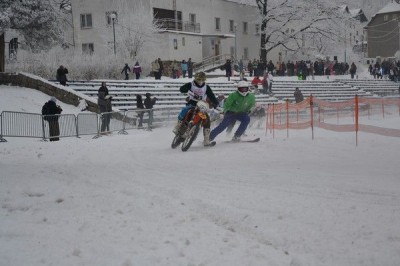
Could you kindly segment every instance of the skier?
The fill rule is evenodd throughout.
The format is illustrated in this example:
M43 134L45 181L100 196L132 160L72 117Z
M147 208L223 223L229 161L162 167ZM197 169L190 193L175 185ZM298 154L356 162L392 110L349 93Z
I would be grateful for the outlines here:
M178 121L173 131L176 134L178 134L180 128L183 120L189 109L194 108L199 100L208 101L214 108L218 106L219 102L209 85L205 83L206 78L206 74L203 72L199 72L195 74L195 79L191 82L184 84L180 89L180 93L188 93L188 101L185 107L181 111L178 117ZM204 142L204 146L209 146L213 144L210 141L210 128L211 124L209 115L207 114L206 122L203 126Z
M232 141L240 141L240 138L246 130L250 120L249 112L254 108L256 103L254 94L249 92L249 84L245 81L240 81L237 85L237 90L229 95L224 104L224 117L220 124L210 132L210 141L212 141L223 131L236 120L240 121L240 124L233 137Z

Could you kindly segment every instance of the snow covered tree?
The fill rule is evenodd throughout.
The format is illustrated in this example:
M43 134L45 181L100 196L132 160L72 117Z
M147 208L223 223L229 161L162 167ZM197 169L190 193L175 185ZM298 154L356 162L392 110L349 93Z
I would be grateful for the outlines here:
M61 31L59 27L56 14L54 8L49 0L21 0L17 1L7 0L2 0L0 7L0 32L3 33L8 29L14 29L21 33L24 37L27 45L34 53L51 47L60 42L61 36Z

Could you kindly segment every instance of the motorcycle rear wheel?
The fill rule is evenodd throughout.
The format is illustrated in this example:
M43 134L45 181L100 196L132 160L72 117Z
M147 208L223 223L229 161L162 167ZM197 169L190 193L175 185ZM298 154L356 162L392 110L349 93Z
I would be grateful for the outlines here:
M184 140L182 144L181 150L184 152L188 150L194 141L196 139L201 127L201 124L195 124L197 125L193 125L189 130L188 135Z

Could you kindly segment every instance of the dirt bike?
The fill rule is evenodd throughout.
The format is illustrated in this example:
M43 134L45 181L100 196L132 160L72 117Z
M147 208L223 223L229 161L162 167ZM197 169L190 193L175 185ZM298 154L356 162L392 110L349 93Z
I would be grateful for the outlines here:
M208 103L204 101L198 101L195 107L191 108L187 113L182 121L181 125L171 144L171 148L175 149L177 147L182 143L181 150L183 151L187 151L197 137L202 125L206 122L207 118L207 113L209 109Z

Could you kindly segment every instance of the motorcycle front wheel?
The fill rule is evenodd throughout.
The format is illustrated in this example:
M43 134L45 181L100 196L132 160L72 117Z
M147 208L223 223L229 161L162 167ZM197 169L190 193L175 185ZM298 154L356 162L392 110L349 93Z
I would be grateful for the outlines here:
M174 138L171 145L171 148L174 149L180 145L184 140L180 134L176 134Z
M181 150L184 152L188 150L189 149L191 145L194 141L196 139L201 127L201 123L194 125L189 129L188 135L184 140L182 144Z

